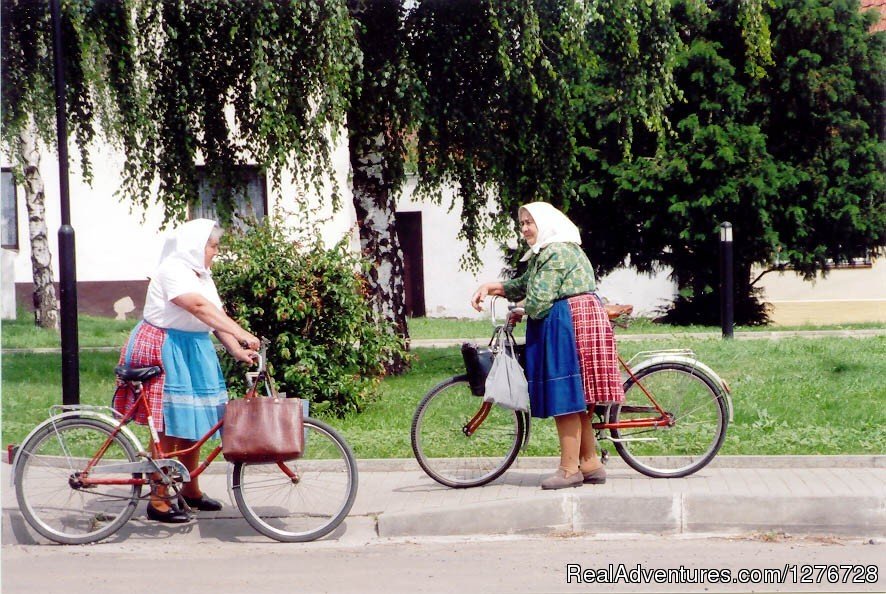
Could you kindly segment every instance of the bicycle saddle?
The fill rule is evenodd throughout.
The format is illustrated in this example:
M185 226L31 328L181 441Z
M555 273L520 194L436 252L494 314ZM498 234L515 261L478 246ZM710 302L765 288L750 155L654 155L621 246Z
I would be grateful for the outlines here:
M133 381L144 382L162 373L162 369L158 366L153 366L141 368L136 368L125 365L120 365L115 368L115 374L123 381Z

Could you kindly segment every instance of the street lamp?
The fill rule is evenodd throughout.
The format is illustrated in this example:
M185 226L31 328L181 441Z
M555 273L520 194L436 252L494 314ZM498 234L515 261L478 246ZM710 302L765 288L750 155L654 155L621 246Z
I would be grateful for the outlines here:
M79 360L75 247L74 231L70 219L70 211L66 117L66 89L60 7L60 0L51 0L50 4L53 28L53 50L58 148L61 225L58 232L60 287L60 314L62 359L61 363L63 404L68 405L79 404Z
M734 293L733 270L734 266L733 251L733 231L731 222L723 222L720 226L720 264L721 280L720 285L721 307L721 318L722 336L726 339L733 339L734 313Z

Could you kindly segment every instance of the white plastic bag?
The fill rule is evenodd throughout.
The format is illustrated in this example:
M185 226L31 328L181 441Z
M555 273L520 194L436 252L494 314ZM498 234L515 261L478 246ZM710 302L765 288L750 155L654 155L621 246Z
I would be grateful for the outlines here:
M503 331L498 334L498 349L485 383L485 392L484 401L496 404L509 409L524 411L529 411L529 401L528 384L523 370L518 361L514 351L513 338Z

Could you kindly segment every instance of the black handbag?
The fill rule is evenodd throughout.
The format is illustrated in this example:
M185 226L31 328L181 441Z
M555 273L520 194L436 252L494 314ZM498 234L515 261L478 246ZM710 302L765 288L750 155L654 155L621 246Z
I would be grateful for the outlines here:
M476 396L483 396L485 393L485 382L491 368L493 357L491 349L484 347L479 347L473 343L463 343L461 350L470 387L472 394Z

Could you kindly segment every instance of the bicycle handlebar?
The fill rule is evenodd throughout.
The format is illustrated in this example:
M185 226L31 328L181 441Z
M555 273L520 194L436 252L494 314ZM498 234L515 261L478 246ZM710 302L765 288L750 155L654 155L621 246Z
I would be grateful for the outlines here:
M508 313L504 320L507 323L516 323L517 320L525 314L525 308L509 302L508 305ZM496 316L496 303L501 297L492 295L490 303L490 317L493 327L498 326L498 320Z

